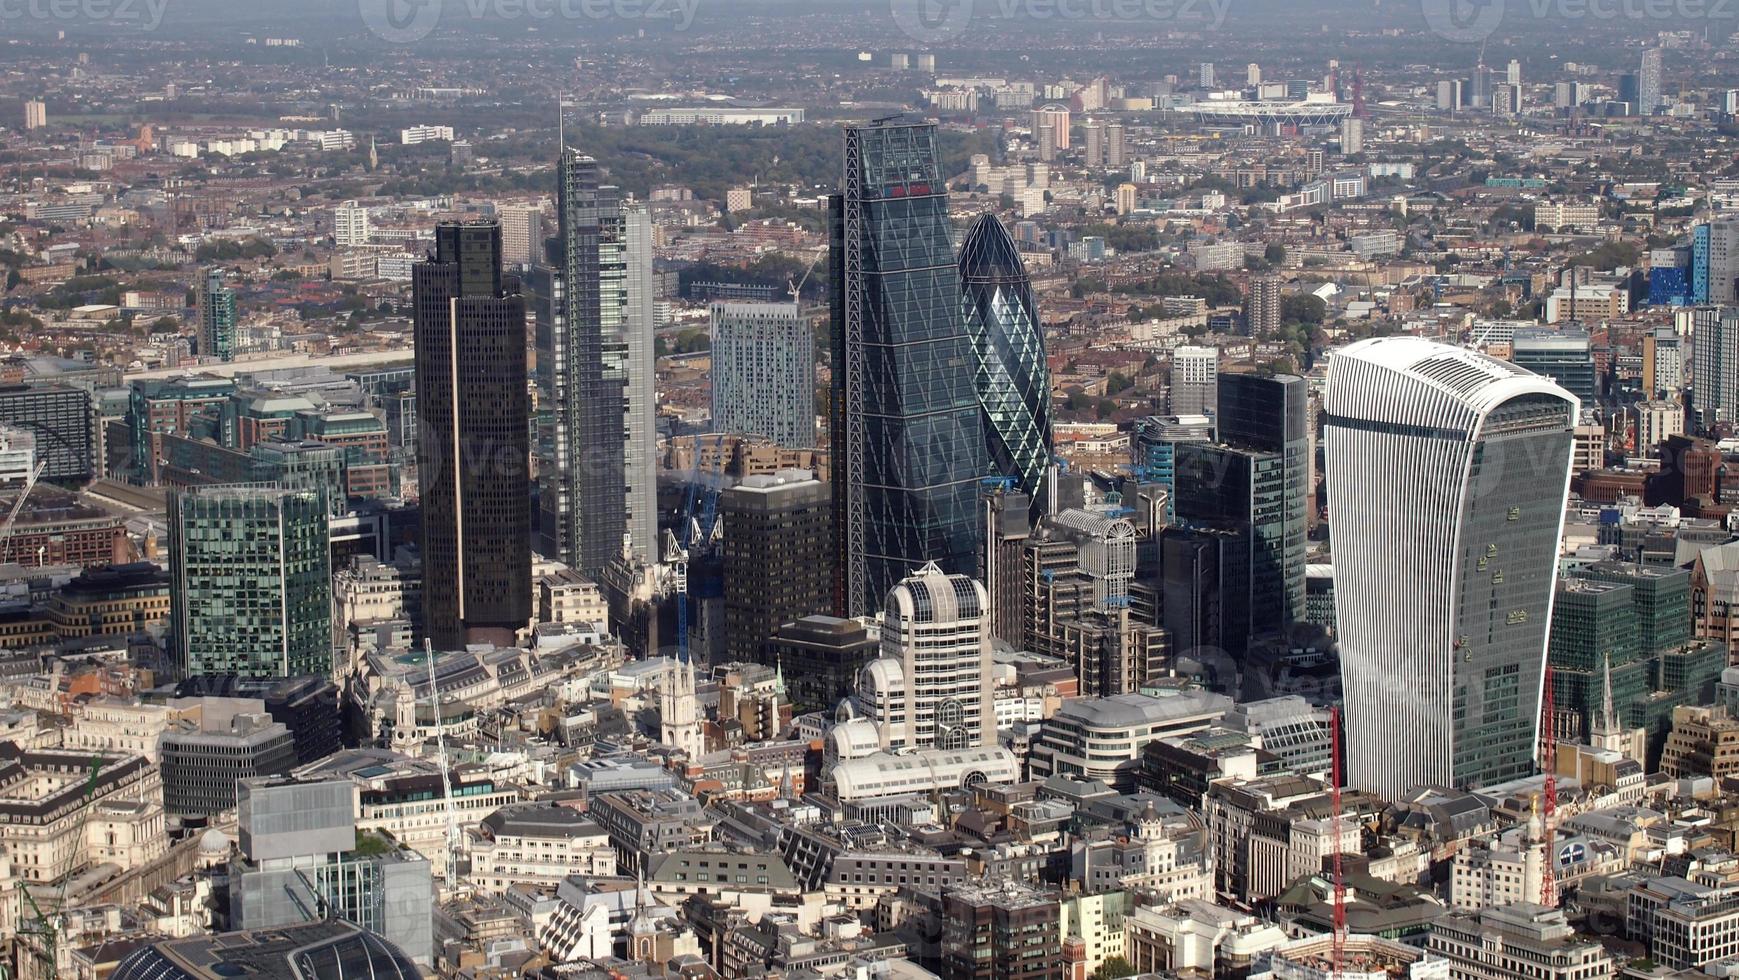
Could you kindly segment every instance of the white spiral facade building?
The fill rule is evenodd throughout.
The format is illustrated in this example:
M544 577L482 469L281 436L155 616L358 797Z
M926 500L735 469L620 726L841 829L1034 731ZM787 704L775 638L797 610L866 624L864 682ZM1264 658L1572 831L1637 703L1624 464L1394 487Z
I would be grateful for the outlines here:
M1473 787L1533 774L1549 624L1569 480L1578 400L1550 380L1482 354L1422 339L1401 337L1359 341L1332 355L1324 403L1324 438L1350 785L1393 799L1419 787Z

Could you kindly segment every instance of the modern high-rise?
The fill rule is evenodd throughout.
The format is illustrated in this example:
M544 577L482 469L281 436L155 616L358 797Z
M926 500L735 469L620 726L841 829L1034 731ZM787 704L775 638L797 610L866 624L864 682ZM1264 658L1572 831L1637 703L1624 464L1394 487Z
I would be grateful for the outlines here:
M982 479L991 472L976 387L974 348L962 316L960 276L951 240L944 175L937 151L935 125L892 121L845 128L843 192L830 198L830 268L834 394L830 431L838 557L835 613L848 616L873 614L901 578L932 560L945 571L966 572L976 568L982 531L976 502Z
M1511 59L1507 66L1506 81L1510 86L1519 87L1522 83L1522 74L1520 60Z
M863 669L857 694L858 705L876 728L881 749L960 749L994 744L996 729L991 682L991 652L987 596L984 587L968 576L947 574L934 564L928 564L896 585L888 595L880 632L880 656Z
M656 558L655 417L653 374L653 299L650 219L643 206L626 201L618 188L603 184L595 159L565 147L558 168L557 235L546 244L547 265L534 270L538 377L545 414L540 427L540 550L594 577L625 551L645 562Z
M346 201L333 209L333 234L336 245L341 248L359 248L368 244L371 236L371 227L369 209L355 201Z
M1511 361L1520 368L1550 378L1578 399L1585 406L1593 408L1599 399L1599 380L1594 361L1590 336L1586 331L1579 329L1542 329L1530 328L1516 331L1512 343Z
M420 427L417 462L422 512L423 597L427 635L438 648L457 649L472 641L509 645L532 617L528 403L525 379L525 305L517 278L502 275L500 228L490 220L437 225L435 254L413 268L416 384Z
M1644 50L1641 56L1637 76L1637 97L1636 114L1646 116L1653 115L1661 103L1662 95L1662 50L1656 46Z
M214 268L206 270L197 296L199 317L198 354L203 357L213 357L223 361L232 360L236 350L238 326L238 310L236 293L225 286L222 271Z
M1169 395L1170 414L1176 416L1192 416L1209 415L1217 410L1218 395L1219 353L1218 347L1185 345L1174 349L1172 353Z
M329 675L333 668L332 598L327 495L322 490L260 485L217 485L176 490L169 497L168 513L171 578L171 638L177 666L187 675L231 675L247 677Z
M1216 82L1214 64L1210 62L1202 62L1199 67L1199 78L1198 76L1199 87L1206 89L1212 89Z
M1032 285L1012 238L995 214L984 214L971 226L961 246L960 259L962 313L974 353L974 379L993 475L1012 479L1019 491L1036 500L1053 453L1051 385L1042 331Z
M1223 374L1218 383L1219 410L1216 419L1219 441L1229 446L1281 455L1281 495L1259 493L1252 504L1253 546L1260 550L1251 559L1258 583L1269 570L1278 575L1280 601L1273 604L1279 616L1254 615L1254 629L1285 628L1305 618L1305 566L1309 511L1311 451L1308 429L1307 382L1297 375ZM1270 538L1263 529L1272 524L1279 534Z
M45 102L38 100L32 100L25 103L25 120L24 129L29 130L41 129L47 127L47 111Z
M1208 415L1184 415L1180 416L1153 416L1137 421L1132 435L1132 463L1145 471L1145 478L1163 487L1167 494L1166 517L1168 521L1175 514L1177 446L1181 443L1204 443L1213 441L1214 423Z
M1692 303L1699 304L1730 305L1739 304L1739 218L1725 218L1711 221L1693 228L1691 278L1692 282Z
M807 448L816 445L816 383L814 336L808 320L801 315L797 303L720 302L711 305L712 423L716 432L763 437L788 448Z
M1420 786L1467 787L1533 774L1541 692L1578 402L1550 380L1481 354L1415 337L1359 341L1336 352L1330 360L1323 412L1350 785L1392 798Z
M496 210L501 223L503 236L503 262L509 265L528 265L538 260L543 247L544 238L542 206L535 204L504 205Z
M1065 150L1071 148L1071 123L1072 115L1070 107L1060 104L1048 104L1032 111L1031 116L1035 135L1039 129L1047 126L1051 128L1053 145L1056 150Z
M829 488L807 471L786 471L774 476L752 476L719 496L719 511L723 526L722 541L726 651L731 661L758 662L762 646L782 624L828 611L832 605L832 495Z
M1707 431L1718 423L1739 420L1739 308L1730 307L1696 309L1693 314L1694 382L1692 401L1700 429Z
M1246 331L1249 336L1259 338L1269 338L1278 333L1282 322L1282 282L1278 277L1263 276L1250 279L1246 308Z

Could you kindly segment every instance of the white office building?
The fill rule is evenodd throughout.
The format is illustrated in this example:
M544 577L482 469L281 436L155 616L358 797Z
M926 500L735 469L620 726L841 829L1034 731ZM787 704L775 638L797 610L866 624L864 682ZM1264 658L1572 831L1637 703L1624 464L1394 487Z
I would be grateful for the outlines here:
M369 209L355 201L347 201L333 209L333 233L336 245L340 248L359 248L368 244L372 233Z

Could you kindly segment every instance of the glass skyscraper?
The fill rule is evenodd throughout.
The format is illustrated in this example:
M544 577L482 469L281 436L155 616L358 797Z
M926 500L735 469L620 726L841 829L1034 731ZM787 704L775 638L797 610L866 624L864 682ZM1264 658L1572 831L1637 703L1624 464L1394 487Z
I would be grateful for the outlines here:
M831 430L839 562L834 604L841 614L855 616L876 612L893 586L930 560L947 572L969 573L975 570L983 532L976 507L980 481L991 472L974 378L975 352L961 315L960 275L950 236L944 174L938 157L935 125L881 121L845 129L843 191L830 199L830 253L834 391Z
M618 188L602 184L596 160L564 147L558 170L558 234L547 243L545 264L533 270L538 378L544 412L540 421L540 551L593 576L623 553L625 538L637 559L656 559L655 426L650 218L642 206L625 201Z
M1505 781L1534 773L1542 684L1578 402L1558 385L1504 361L1432 341L1398 337L1357 342L1333 354L1324 401L1325 440L1350 785L1393 799L1418 787L1469 787Z
M1052 458L1051 391L1043 337L1031 282L1011 237L994 214L984 214L974 223L963 241L959 262L965 327L975 354L974 380L985 429L985 437L994 474L1014 479L1019 490L1037 502L1041 499L1040 485Z
M198 338L198 354L203 357L216 357L223 361L232 361L235 352L238 324L238 308L236 293L225 286L221 270L214 268L207 270L198 294L198 311L200 319Z
M331 674L333 648L327 493L316 488L288 488L272 485L220 485L179 490L170 495L168 516L171 574L171 628L177 664L185 674L260 677Z
M528 399L525 380L525 306L517 278L501 274L501 230L493 221L438 224L434 257L413 267L415 355L419 419L418 474L422 508L425 624L428 636L439 649L457 649L469 642L513 643L517 631L528 626L532 613L531 579Z

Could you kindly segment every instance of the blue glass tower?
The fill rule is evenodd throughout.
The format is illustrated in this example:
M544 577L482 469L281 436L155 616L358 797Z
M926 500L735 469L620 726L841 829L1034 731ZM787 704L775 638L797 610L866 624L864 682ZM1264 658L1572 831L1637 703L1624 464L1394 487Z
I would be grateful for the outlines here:
M843 187L830 201L830 271L833 343L832 457L838 563L834 603L841 616L867 615L879 609L893 586L930 560L949 573L973 573L983 534L976 505L980 482L990 471L975 385L973 346L961 316L960 276L950 235L945 180L937 153L935 125L883 121L845 128Z
M1051 395L1044 343L1031 282L1011 237L996 216L986 213L969 229L962 246L959 261L965 329L973 345L975 360L974 381L985 430L985 439L994 473L1014 479L1020 491L1038 502L1040 485L1052 455Z

